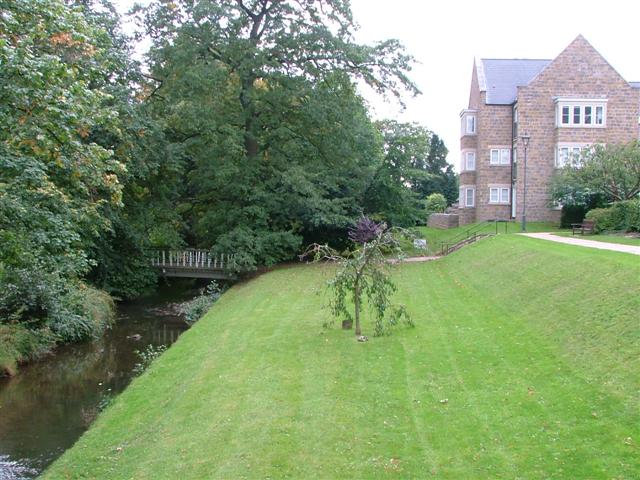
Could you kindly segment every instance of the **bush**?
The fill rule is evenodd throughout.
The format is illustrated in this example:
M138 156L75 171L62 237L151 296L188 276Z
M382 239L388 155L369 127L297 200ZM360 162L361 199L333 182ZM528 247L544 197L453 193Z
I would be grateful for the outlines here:
M579 205L563 205L561 213L561 228L571 228L571 224L579 223L583 221L588 210L587 206Z
M600 208L591 210L587 213L585 218L595 222L595 232L614 231L640 231L640 199L617 202L613 203L609 208Z
M18 364L37 358L50 352L56 344L57 337L47 328L35 330L30 330L20 325L6 325L0 324L0 377L6 375L12 376L16 373Z
M183 303L180 307L180 311L184 316L187 324L191 325L197 321L206 314L213 304L217 301L221 294L220 286L213 280L207 287L204 293L187 302Z
M426 202L426 209L428 214L437 213L443 213L446 209L447 205L447 201L443 195L439 193L432 193L427 197Z
M98 336L110 325L114 317L114 303L109 295L79 282L66 280L56 273L49 273L30 268L8 268L0 263L0 373L13 374L18 363L35 359L52 350L56 344L82 340Z

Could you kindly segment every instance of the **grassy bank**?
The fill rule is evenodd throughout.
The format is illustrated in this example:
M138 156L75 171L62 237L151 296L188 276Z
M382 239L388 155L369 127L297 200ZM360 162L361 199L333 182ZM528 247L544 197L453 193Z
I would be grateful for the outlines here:
M318 290L330 269L304 266L277 270L229 290L207 315L123 393L82 438L45 473L44 478L156 479L167 478L450 478L638 478L640 471L640 377L640 326L638 322L640 266L635 256L573 247L509 234L481 241L437 262L404 265L397 270L398 297L413 314L416 328L397 330L393 336L358 344L349 332L320 328L326 317Z
M442 242L450 242L455 239L459 240L465 237L467 232L473 230L477 233L508 234L521 233L521 224L514 221L508 222L497 222L497 230L495 223L485 225L479 224L471 224L449 229L441 229L426 227L418 227L415 229L417 237L422 238L427 240L427 251L413 248L412 243L408 241L404 243L403 248L411 255L435 255L440 254ZM559 231L559 227L549 222L531 222L527 224L527 232L554 232Z
M63 343L63 339L58 335L43 321L27 324L23 322L6 323L0 318L0 376L12 376L16 374L20 364L35 360L51 352L58 344ZM82 304L86 316L85 327L89 335L99 335L112 323L115 314L114 303L112 299L106 292L87 286L83 286L79 293L80 297L78 301Z

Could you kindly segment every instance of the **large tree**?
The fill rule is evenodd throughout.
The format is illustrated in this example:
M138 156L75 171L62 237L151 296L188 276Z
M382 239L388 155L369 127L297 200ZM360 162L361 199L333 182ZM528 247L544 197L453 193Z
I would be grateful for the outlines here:
M87 335L94 329L88 304L83 298L88 290L79 282L91 265L89 250L95 241L111 227L106 211L120 207L122 200L121 177L127 169L108 146L98 144L95 138L118 134L119 125L112 87L121 57L117 56L109 33L86 14L87 2L65 2L58 0L0 1L0 188L0 321L23 322L39 327L43 324L61 338L74 339Z
M416 123L405 123L392 120L386 120L375 123L381 135L383 147L383 161L379 164L376 174L367 191L365 210L367 214L395 225L411 226L425 215L422 200L432 193L439 193L445 196L449 205L457 198L457 180L451 165L446 162L447 150L443 142L435 133Z
M292 256L304 239L311 240L347 227L361 213L365 190L381 159L379 143L362 101L355 91L354 80L362 80L384 95L400 98L403 91L418 92L407 76L412 60L393 39L370 46L357 44L351 35L356 27L347 1L226 0L175 1L168 2L155 1L138 13L152 41L148 96L174 145L186 156L187 191L178 207L190 224L192 235L189 241L243 251L245 264L270 263Z

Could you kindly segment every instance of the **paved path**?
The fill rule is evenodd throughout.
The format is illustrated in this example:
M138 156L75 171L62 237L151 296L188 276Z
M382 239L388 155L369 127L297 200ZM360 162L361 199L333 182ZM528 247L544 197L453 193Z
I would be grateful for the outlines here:
M627 245L605 242L590 240L579 238L559 236L551 233L524 233L520 234L523 235L534 238L558 242L568 244L600 249L635 254L636 255L640 255L640 246Z

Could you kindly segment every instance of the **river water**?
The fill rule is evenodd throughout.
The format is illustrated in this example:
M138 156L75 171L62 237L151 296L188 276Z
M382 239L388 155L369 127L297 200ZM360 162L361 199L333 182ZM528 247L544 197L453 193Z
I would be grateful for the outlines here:
M0 378L0 480L17 480L34 478L74 443L93 421L100 409L127 386L133 377L133 370L139 359L135 352L144 350L147 345L171 345L187 327L181 318L170 312L169 304L191 298L196 292L174 287L161 287L156 295L131 303L119 304L116 324L99 340L62 347L52 355L40 361L21 367L18 375L12 378Z

